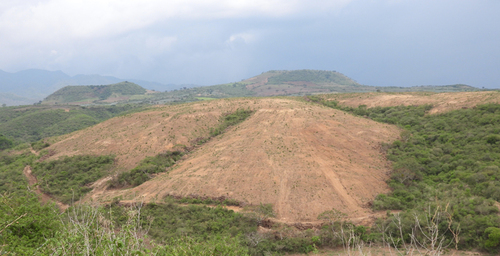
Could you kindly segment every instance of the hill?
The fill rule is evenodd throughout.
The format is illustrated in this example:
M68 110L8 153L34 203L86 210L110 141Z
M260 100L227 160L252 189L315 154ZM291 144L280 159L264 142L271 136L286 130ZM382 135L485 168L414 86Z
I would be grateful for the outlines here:
M51 96L44 103L54 104L56 102L66 104L108 104L114 101L133 103L161 104L185 102L221 98L261 96L298 96L325 93L382 92L414 92L418 91L445 92L478 91L479 89L463 84L439 86L390 87L378 87L362 85L350 78L336 71L305 70L278 71L274 70L266 72L254 77L237 82L209 86L195 87L184 87L164 92L150 91L155 93L134 97L122 97L117 94L114 100L103 100L100 93L90 92L90 88L80 87L67 88L62 91L58 91L57 94L65 94L71 100ZM117 83L119 79L111 77L77 75L68 79L58 82L57 88L62 87L61 82L65 85L71 84L76 85L91 85ZM162 90L166 88L171 89L178 87L173 85L165 86L139 80L128 80L148 87ZM60 71L49 76L58 78L66 75ZM38 84L41 89L50 81L45 81L44 85ZM98 83L104 78L107 83ZM37 74L42 71L31 71ZM40 88L33 88L34 92ZM68 95L75 92L75 96Z
M75 131L91 126L115 116L119 115L125 112L139 109L143 106L137 105L103 106L86 107L74 106L60 106L36 105L34 106L10 107L0 108L0 133L13 140L17 143L34 142L44 138L66 134Z
M77 207L92 199L105 204L103 211L110 214L100 218L104 227L114 220L117 224L112 231L115 235L127 215L138 217L145 228L151 228L151 238L158 242L181 236L203 242L215 235L224 234L240 240L237 247L250 249L253 256L273 252L311 252L320 247L335 247L351 238L359 243L343 245L360 249L368 243L383 247L388 245L384 238L400 239L394 250L407 249L437 252L429 241L438 232L448 246L463 249L474 248L494 253L499 250L497 234L500 230L500 179L499 92L433 93L376 93L332 94L292 97L223 99L175 105L150 107L144 111L120 116L70 134L45 139L51 146L36 153L30 146L0 153L0 190L11 191L22 189L23 168L33 182L40 181L38 192L67 203L86 194ZM148 178L138 183L116 183L116 178L133 171ZM418 231L418 243L406 238ZM140 217L132 214L139 206L143 206ZM15 215L8 213L9 221L3 223L15 223ZM133 212L127 210L126 205L132 205Z
M0 70L0 93L15 95L3 100L0 95L0 104L6 104L9 106L31 104L41 100L62 87L70 85L101 85L118 83L127 80L110 76L92 75L81 75L70 76L61 71L51 71L35 69L30 69L12 73ZM146 88L164 91L174 89L180 87L175 85L164 85L160 83L153 82L134 79L128 79L128 81L138 84ZM20 97L30 99L21 101L17 100L13 101L8 99L15 99L12 97Z
M334 205L353 216L365 216L370 210L367 204L378 194L388 191L385 183L387 170L386 163L379 152L378 145L383 142L389 142L398 136L399 131L396 127L349 115L337 110L289 99L236 99L232 100L221 100L155 108L148 111L112 119L90 128L55 139L48 149L56 153L49 159L56 159L64 155L84 155L88 154L107 155L112 154L117 156L116 164L120 170L131 169L147 156L152 156L181 144L187 147L195 145L198 137L207 137L210 127L216 126L221 115L240 109L248 109L255 112L251 117L188 154L173 171L161 175L132 190L103 192L99 199L106 201L122 193L124 200L134 194L149 201L169 195L186 196L194 194L212 197L222 196L252 204L269 203L274 205L279 219L286 221L314 221L320 213L329 209Z
M42 104L77 104L79 105L95 103L109 103L127 100L134 96L145 95L148 91L136 84L125 81L115 84L95 86L67 86L57 91L50 95L42 101Z
M277 71L277 70L265 72L252 78L245 79L239 82L208 86L188 88L155 94L148 98L147 101L162 104L172 102L183 102L218 98L260 96L297 96L326 93L397 92L414 92L418 91L439 92L450 92L477 91L479 89L466 85L459 84L455 85L433 86L395 87L379 87L362 85L350 78L336 71L307 70Z

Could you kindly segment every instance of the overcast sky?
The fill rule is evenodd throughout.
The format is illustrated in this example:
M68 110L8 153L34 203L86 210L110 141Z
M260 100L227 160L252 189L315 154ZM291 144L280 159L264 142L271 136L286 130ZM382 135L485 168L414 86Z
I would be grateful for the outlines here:
M500 88L500 0L255 0L49 0L0 0L0 69L10 72L33 68L62 71L71 75L82 74L98 74L168 83L209 85L237 81L271 70L311 69L336 70L363 84L378 86L438 85L463 83L478 87Z

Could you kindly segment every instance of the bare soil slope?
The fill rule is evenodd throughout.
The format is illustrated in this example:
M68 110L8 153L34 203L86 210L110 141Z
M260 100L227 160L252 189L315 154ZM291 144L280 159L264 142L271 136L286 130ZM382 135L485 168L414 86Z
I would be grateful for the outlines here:
M191 147L197 137L207 137L209 133L209 128L217 126L220 116L226 111L230 111L230 108L222 109L213 104L197 103L152 108L151 110L114 118L83 130L51 139L51 145L48 149L57 152L49 160L56 159L65 156L88 154L101 155L113 154L117 156L117 167L122 170L134 168L143 159L148 156L153 156L166 150L180 149L184 146Z
M493 103L500 103L500 92L494 91L482 91L478 92L470 92L440 93L419 92L411 93L364 93L342 94L332 94L321 96L329 100L337 100L340 104L355 107L361 105L365 105L369 108L379 106L383 107L405 105L418 105L431 104L435 106L430 112L431 114L440 113L463 108L470 108L480 104Z
M110 191L99 196L101 200L108 200L121 194L125 200L133 199L150 201L159 200L167 195L178 195L183 196L194 195L216 197L223 196L252 204L267 203L273 204L279 220L288 222L303 221L314 221L320 213L334 208L348 214L352 218L365 216L371 213L367 204L378 194L388 192L386 181L389 168L378 147L381 142L390 142L398 137L400 131L396 127L353 116L340 111L313 104L287 99L236 99L209 102L205 108L213 107L223 113L236 107L254 109L255 113L244 122L230 129L220 136L216 137L191 153L169 173L162 174L138 187L122 191ZM110 122L119 122L113 119L102 126L108 127ZM190 107L202 107L199 103ZM207 114L212 113L207 108Z

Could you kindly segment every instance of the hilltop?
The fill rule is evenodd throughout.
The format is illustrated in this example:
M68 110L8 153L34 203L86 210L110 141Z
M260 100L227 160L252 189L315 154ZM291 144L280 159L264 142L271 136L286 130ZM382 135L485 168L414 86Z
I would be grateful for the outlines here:
M135 103L156 104L179 103L222 98L241 97L294 96L298 96L327 93L351 93L374 92L452 92L475 91L479 89L463 84L436 86L390 87L379 87L362 85L343 74L335 71L313 70L272 70L253 77L236 82L216 85L176 89L162 92L158 91L149 91L145 94L142 89L138 89L132 93L122 93L118 91L113 95L109 95L109 90L93 85L100 81L100 77L83 77L77 76L80 85L84 81L93 86L66 86L44 99L43 104L59 104L94 105L114 103L118 102L125 103ZM137 81L141 84L147 84L158 89L158 86L144 81ZM10 105L13 100L5 99ZM64 75L56 72L54 76ZM66 85L71 80L65 81Z
M135 96L140 96L145 95L148 91L140 86L126 81L114 84L95 86L67 86L62 88L50 95L42 101L42 104L74 104L81 105L95 103L110 103L128 100Z
M362 85L341 73L334 71L312 70L272 70L253 77L236 82L209 86L187 88L149 95L151 96L144 100L151 103L162 104L173 102L186 102L221 98L244 97L289 96L298 96L327 93L350 93L373 92L450 92L476 91L480 89L463 84L436 86L390 87L379 87Z

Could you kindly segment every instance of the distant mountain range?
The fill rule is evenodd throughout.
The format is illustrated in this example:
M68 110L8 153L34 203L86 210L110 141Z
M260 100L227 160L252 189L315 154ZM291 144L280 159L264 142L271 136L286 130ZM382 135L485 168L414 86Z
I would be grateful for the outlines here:
M156 90L160 91L171 90L182 87L171 84L166 85L159 83L134 79L122 79L111 76L91 75L80 75L70 76L61 71L50 71L34 69L20 71L15 73L11 73L0 70L0 105L5 104L9 106L14 105L22 105L35 103L41 100L50 94L65 86L72 85L107 85L127 81L132 82L150 90Z
M420 91L443 92L475 91L480 89L463 84L438 86L390 87L378 87L359 84L352 79L336 71L312 70L274 70L237 82L208 86L165 85L158 83L132 79L126 80L110 76L92 75L82 75L70 76L60 71L49 71L32 69L13 73L4 72L0 70L0 104L15 105L24 105L38 102L44 98L43 104L111 104L128 102L158 104L173 102L182 102L218 98L258 96L296 96L323 93L379 92L399 92ZM94 87L117 84L116 88L125 86L127 91L132 84L145 89L156 90L158 93L144 92L129 94L123 94L115 91L111 92L108 87ZM57 92L48 97L52 92ZM88 88L84 86L95 86Z

